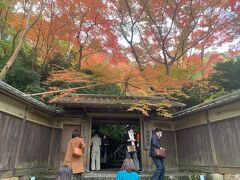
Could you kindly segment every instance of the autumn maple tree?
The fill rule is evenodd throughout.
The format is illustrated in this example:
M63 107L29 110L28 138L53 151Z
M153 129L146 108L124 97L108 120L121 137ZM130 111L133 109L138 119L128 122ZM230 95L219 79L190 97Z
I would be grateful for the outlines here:
M108 19L106 16L107 14L107 8L105 3L100 0L90 0L86 1L82 0L57 0L56 2L58 10L60 11L59 16L60 21L58 23L62 24L62 38L69 42L69 48L78 54L78 64L81 69L82 61L92 55L98 52L113 53L117 46L117 41L115 36L113 33L112 28Z
M33 0L31 1L19 1L18 0L19 4L16 8L15 5L15 1L10 1L10 5L9 2L6 2L7 6L8 6L6 11L5 18L7 18L7 13L8 15L9 8L15 8L18 9L19 7L22 12L23 10L23 13L19 13L21 19L19 19L20 26L17 32L17 34L20 34L19 40L11 56L4 67L1 71L0 76L0 80L3 80L6 74L9 70L15 61L18 54L23 45L24 41L25 41L30 30L39 20L46 5L46 0L42 0L38 1ZM6 8L2 9L5 10L5 9ZM35 12L34 10L35 8Z
M0 57L1 79L9 80L7 76L10 71L12 81L14 81L16 72L27 72L20 81L33 72L38 74L34 85L29 87L39 87L29 92L34 96L61 95L69 93L85 93L87 89L91 89L95 92L99 93L104 91L92 89L110 88L115 87L120 95L162 96L172 99L177 94L181 95L181 86L194 85L190 82L209 77L214 71L214 67L217 62L224 62L230 55L235 56L239 53L238 49L239 37L239 3L235 0L224 1L220 0L116 0L33 0L29 1L17 0L3 0L0 4ZM229 53L220 53L218 48L229 43L234 43ZM12 75L10 69L16 64L16 70L12 68ZM24 91L25 86L21 87Z
M231 3L227 1L190 0L188 1L179 0L153 1L155 0L149 2L147 8L145 9L146 15L146 23L142 23L143 32L141 33L141 37L144 51L153 62L164 64L166 68L166 73L170 75L170 67L176 62L183 59L182 58L192 49L196 50L206 48L214 44L218 43L218 45L229 40L232 40L232 30L227 28L231 26L232 19L230 15L232 13L229 9Z

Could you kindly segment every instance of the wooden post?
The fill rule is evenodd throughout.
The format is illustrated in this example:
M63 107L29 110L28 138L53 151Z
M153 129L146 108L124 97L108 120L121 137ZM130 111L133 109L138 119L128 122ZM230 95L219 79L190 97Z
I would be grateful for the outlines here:
M218 165L217 161L216 150L214 145L214 141L212 133L211 124L209 120L209 117L208 110L206 110L207 121L208 133L209 131L210 144L212 153L213 161L213 167L215 172L217 173L218 171Z
M92 124L92 116L88 116L87 118L86 127L85 126L86 130L86 152L85 150L86 155L85 153L86 159L85 157L86 163L85 161L86 167L86 171L89 172L90 170L90 160L91 154L90 156L91 140Z
M173 133L174 131L174 138L175 148L176 160L178 171L179 169L179 165L178 154L177 141L176 135L176 131L174 129Z
M48 159L47 172L49 170L50 166L51 155L52 151L53 143L54 129L54 123L53 123L51 135L50 145L48 155Z
M150 148L151 134L150 130L149 119L146 119L146 117L143 121L143 134L144 138L143 136L144 140L143 138L144 142L143 140L144 144L144 149L146 154L145 158L146 168L145 170L147 171L151 171L152 170L152 166L151 164L152 162L150 157L149 156Z
M140 145L141 159L141 164L140 162L142 169L142 171L145 171L146 169L146 153L142 142L144 142L143 135L143 130L144 132L143 125L143 118L141 117L139 118L140 130L140 140L141 144L140 142L141 147ZM145 157L144 155L145 153Z
M13 172L13 176L17 175L16 174L16 170L19 162L19 156L22 143L23 139L23 135L25 127L27 114L30 108L29 105L26 105L24 113L24 115L21 127L19 136L19 140L16 149L17 147L17 151L16 153L14 165Z
M88 138L88 131L89 133L88 124L88 117L85 117L83 121L80 122L81 126L81 137L84 138L85 143L85 147L84 162L84 167L87 172L88 170L88 143L89 145Z

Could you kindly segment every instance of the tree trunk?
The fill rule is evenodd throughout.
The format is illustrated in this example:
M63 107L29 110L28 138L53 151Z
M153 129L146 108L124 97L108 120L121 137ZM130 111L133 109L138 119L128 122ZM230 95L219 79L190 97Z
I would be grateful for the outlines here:
M164 59L164 63L166 71L166 75L169 76L170 76L170 66L172 66L168 63L167 58L165 53L163 53Z
M20 39L16 48L12 54L6 65L5 65L0 74L0 80L3 80L11 67L14 63L16 60L18 54L23 45L24 42L26 38L28 33L33 26L37 23L43 11L46 4L44 3L46 2L42 2L40 11L38 15L35 19L31 24L29 24L31 16L32 16L32 8L28 13L26 18L26 22L25 29L24 29L22 37ZM31 4L31 7L33 7L33 4Z
M18 44L16 48L10 58L7 63L2 70L0 74L0 80L3 80L5 77L7 73L13 64L16 60L18 54L24 42L28 31L25 31Z
M143 71L143 69L141 63L139 59L139 57L136 52L133 45L131 43L130 47L131 45L132 52L134 56L138 66L141 72Z
M204 50L205 50L203 46L201 50L201 55L202 67L201 74L202 72L202 76L203 78L205 74L204 69Z
M166 72L167 76L170 76L170 65L166 63L165 62Z
M79 57L78 61L79 63L79 67L78 65L79 70L81 70L83 57L83 48L84 47L80 46L79 53Z
M2 39L2 29L0 25L0 42Z

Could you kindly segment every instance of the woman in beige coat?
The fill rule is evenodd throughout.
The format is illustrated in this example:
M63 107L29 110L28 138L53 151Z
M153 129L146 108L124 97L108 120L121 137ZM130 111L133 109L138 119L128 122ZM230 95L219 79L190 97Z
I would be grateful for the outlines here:
M64 160L64 165L67 166L72 169L72 174L73 172L72 179L72 180L79 179L77 180L81 179L81 173L85 172L84 171L83 159L82 155L80 158L73 157L73 151L74 147L81 147L79 148L83 150L83 154L84 152L85 144L83 139L81 138L80 137L80 133L78 130L74 130L72 133L72 138L73 139L69 140L67 149L66 154Z

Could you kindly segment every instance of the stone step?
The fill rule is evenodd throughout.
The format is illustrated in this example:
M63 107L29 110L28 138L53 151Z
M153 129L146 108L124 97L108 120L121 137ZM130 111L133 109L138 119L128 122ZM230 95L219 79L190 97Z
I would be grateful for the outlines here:
M200 178L200 177L199 173L185 172L166 172L164 180L203 180L201 179L210 180L240 180L240 174L218 174L214 173L210 174L204 173L204 178ZM115 175L118 171L102 171L98 172L94 172L84 173L83 178L83 180L115 180ZM50 172L48 173L31 175L19 177L2 179L0 180L29 180L33 178L30 177L34 177L33 179L38 180L56 180L57 174L54 172ZM150 180L152 175L152 173L148 172L141 172L140 175L140 179L143 180Z
M93 172L85 173L83 175L83 180L115 180L117 172L113 172L105 171L107 172L101 171L97 172ZM192 175L190 173L176 172L166 172L164 180L191 180L190 176ZM140 175L140 179L143 180L151 180L151 179L153 172L152 173L148 172L141 172ZM197 178L195 179L197 180Z
M115 180L116 175L117 171L96 171L92 172L85 172L83 175L83 176L82 180ZM166 172L165 175L164 179L167 180L198 180L200 179L199 176L195 175L195 177L192 173L186 172ZM56 173L50 173L48 174L40 174L35 176L36 178L34 179L39 180L55 180L57 175ZM151 175L152 177L153 172L141 172L140 175L140 179L143 180L151 180Z

